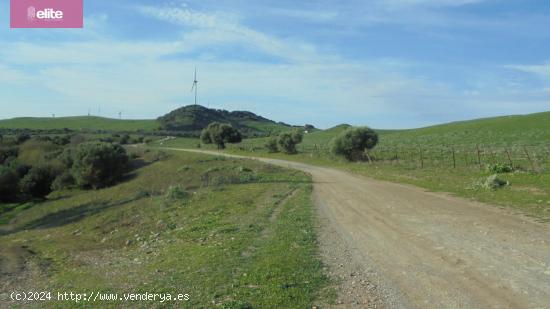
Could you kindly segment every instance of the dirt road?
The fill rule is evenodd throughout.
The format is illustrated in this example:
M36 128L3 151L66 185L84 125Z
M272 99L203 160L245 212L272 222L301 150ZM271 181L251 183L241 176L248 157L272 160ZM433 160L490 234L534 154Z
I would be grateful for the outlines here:
M350 246L354 248L363 262L376 269L393 292L387 303L389 307L417 308L550 308L550 225L537 223L530 219L490 206L443 194L426 192L420 188L375 180L350 174L342 171L299 163L265 158L254 158L264 162L300 170L312 175L314 183L314 199L318 207L330 220L332 226Z

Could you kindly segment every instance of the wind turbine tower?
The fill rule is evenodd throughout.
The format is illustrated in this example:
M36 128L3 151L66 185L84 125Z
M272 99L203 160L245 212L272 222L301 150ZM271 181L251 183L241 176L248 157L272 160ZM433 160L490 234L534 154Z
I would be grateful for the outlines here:
M193 83L191 90L192 93L193 89L195 91L194 98L194 104L197 105L197 91L198 85L197 74L197 70L195 66L194 80Z

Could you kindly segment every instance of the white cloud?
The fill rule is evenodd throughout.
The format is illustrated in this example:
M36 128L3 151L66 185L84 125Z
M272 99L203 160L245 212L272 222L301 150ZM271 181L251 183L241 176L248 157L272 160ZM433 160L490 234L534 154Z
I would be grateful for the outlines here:
M388 7L395 8L404 7L419 6L442 7L457 7L472 4L474 4L486 1L487 0L381 0L380 2Z
M230 14L217 12L211 13L206 13L194 11L186 8L174 7L166 7L162 8L145 6L138 6L138 11L145 15L183 26L190 27L193 31L185 31L182 38L186 46L193 46L193 48L222 43L236 43L248 48L253 48L261 51L267 54L291 61L307 62L308 61L324 61L328 60L329 56L322 56L316 53L315 46L307 43L280 39L255 30L246 26L242 25L238 16Z
M304 20L318 23L332 21L339 16L338 12L334 10L306 10L290 9L276 8L274 9L268 9L268 12L274 15L276 15Z
M550 78L550 63L543 63L545 64L531 65L508 65L504 66L505 68L512 69L520 71L537 75L541 77Z

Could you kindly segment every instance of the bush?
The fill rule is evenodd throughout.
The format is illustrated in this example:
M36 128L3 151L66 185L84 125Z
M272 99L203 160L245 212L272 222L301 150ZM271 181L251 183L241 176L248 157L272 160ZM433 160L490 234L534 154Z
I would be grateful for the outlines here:
M8 147L0 146L0 164L4 164L4 163L8 158L13 157L17 157L18 153L18 148L16 147Z
M297 153L296 146L298 144L302 142L303 134L299 131L295 131L291 133L289 132L281 133L278 138L277 142L282 151L288 154L292 154Z
M333 139L332 144L331 151L336 155L345 157L347 160L351 161L364 160L365 156L365 152L375 147L378 142L378 136L376 132L369 128L365 127L361 127L357 128L349 128Z
M6 202L14 200L16 197L16 193L18 190L18 185L19 179L16 174L13 170L5 166L0 165L0 201Z
M56 177L53 182L50 188L54 191L66 189L71 187L75 184L75 180L70 171L65 171Z
M117 144L113 144L101 142L89 142L87 143L79 144L74 151L73 159L72 172L77 184L81 187L86 188L90 187L95 189L111 185L120 179L126 170L128 161L128 157L124 148Z
M269 152L274 153L278 152L277 139L275 138L269 138L265 144L265 146Z
M496 164L491 164L487 165L487 171L492 173L495 174L505 173L509 173L513 172L513 168L510 166L505 164L495 163Z
M179 185L171 185L167 190L165 194L165 199L169 201L183 200L187 199L190 195L189 192L187 192L183 186Z
M225 143L240 143L242 140L242 136L240 132L232 127L230 124L226 124L215 122L208 125L201 133L201 141L205 144L216 144L218 149L225 149Z
M57 144L58 145L62 146L66 145L70 143L70 136L66 135L62 135L64 136L55 136L53 139L53 143Z
M125 134L121 136L120 140L120 144L124 145L129 143L130 139L130 136L127 134Z
M507 181L498 177L498 174L494 174L484 178L483 178L476 180L470 188L470 189L477 190L481 189L488 190L495 190L509 185L511 184Z
M31 137L31 135L27 133L22 133L17 135L16 134L15 140L16 144L21 144L30 139Z
M74 149L73 147L66 147L63 151L57 158L59 161L64 167L67 170L72 168L74 161L73 159Z
M48 167L42 166L36 166L31 168L27 174L21 179L19 186L21 192L25 195L34 197L39 198L43 197L49 194L51 190L52 183L55 177L52 172Z

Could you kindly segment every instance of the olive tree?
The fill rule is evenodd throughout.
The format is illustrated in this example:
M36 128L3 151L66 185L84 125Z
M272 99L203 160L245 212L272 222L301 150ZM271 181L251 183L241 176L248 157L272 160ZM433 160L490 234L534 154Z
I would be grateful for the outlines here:
M296 131L292 132L285 132L280 134L277 141L279 146L283 152L284 152L288 154L293 154L297 152L296 147L296 145L302 142L303 136L302 132L300 131Z
M349 128L333 139L331 149L334 154L345 157L347 160L351 161L364 160L366 152L367 151L375 147L378 142L378 134L373 130L367 127L359 127L355 128Z
M40 198L46 196L52 191L51 186L54 180L55 176L53 172L50 167L44 166L33 166L28 172L21 180L19 184L20 189L22 193L26 196L31 196L36 198Z
M205 144L216 144L218 149L225 149L225 143L239 143L243 140L240 132L229 124L214 122L209 124L207 128L203 129L201 133L201 141Z
M102 142L88 142L77 145L72 155L72 165L71 172L78 186L86 188L90 187L95 189L111 185L121 178L127 169L127 164L129 159L125 149L118 144L114 144Z

